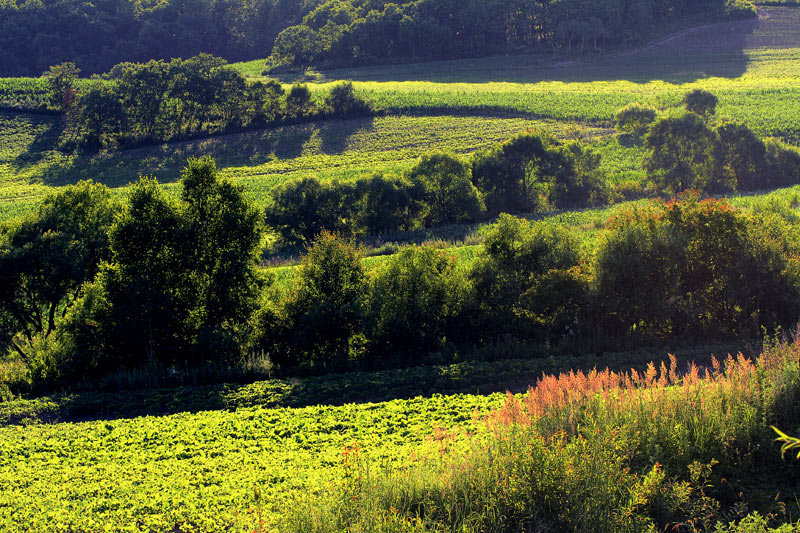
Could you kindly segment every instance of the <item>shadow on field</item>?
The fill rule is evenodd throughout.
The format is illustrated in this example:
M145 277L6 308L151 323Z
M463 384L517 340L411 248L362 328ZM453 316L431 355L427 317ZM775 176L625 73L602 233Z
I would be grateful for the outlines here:
M580 369L584 370L609 368L615 371L644 370L650 361L661 362L671 353L677 356L680 370L687 369L690 362L695 362L701 369L710 366L711 353L721 356L742 351L748 356L757 354L757 344L740 341L735 343L665 348L645 348L629 352L531 357L531 347L523 344L508 348L506 355L517 358L488 361L466 361L450 365L417 367L368 372L364 371L303 378L274 379L246 384L233 383L117 392L93 392L60 395L30 400L19 399L0 403L0 427L33 422L48 423L124 419L142 416L166 416L179 413L246 408L297 408L315 405L341 405L349 403L380 402L441 394L486 394L509 391L513 393L523 392L544 373L553 374Z
M341 79L382 82L425 81L443 83L474 83L497 82L531 83L546 81L581 82L624 80L643 83L658 80L674 83L686 83L709 77L737 78L747 71L749 60L747 51L768 48L785 48L800 47L800 9L788 7L761 7L761 18L721 22L686 28L650 44L632 50L585 58L560 58L551 54L536 54L443 61L388 66L330 70L314 76L325 81ZM308 75L281 76L284 81L295 81Z
M222 135L199 139L132 148L105 153L84 153L66 156L53 161L43 172L42 180L46 185L58 186L74 183L81 179L89 178L113 187L122 186L137 180L139 176L155 176L163 183L172 183L178 180L188 158L209 155L214 157L220 169L234 167L252 167L290 160L308 154L340 154L346 149L349 138L359 131L373 127L373 117L347 120L332 120L291 125L262 130ZM270 173L267 167L263 173ZM275 171L281 173L286 169Z

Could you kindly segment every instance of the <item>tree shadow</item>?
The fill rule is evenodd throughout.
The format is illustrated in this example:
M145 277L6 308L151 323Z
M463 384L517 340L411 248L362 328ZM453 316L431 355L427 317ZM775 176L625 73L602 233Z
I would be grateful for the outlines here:
M311 148L324 154L335 155L346 150L348 137L363 129L372 127L372 117L364 119L317 121L184 141L180 141L120 150L106 153L79 153L54 161L43 171L42 180L44 184L54 186L70 184L84 178L90 178L113 187L126 185L141 175L154 175L163 183L171 183L178 180L188 158L209 155L215 158L219 168L240 167L252 167L274 162L287 161L302 156L314 136L319 136L320 146ZM37 155L29 148L27 157L35 159ZM55 147L47 145L46 150Z
M475 83L498 82L529 83L549 81L576 82L611 81L625 80L640 83L660 80L672 83L685 83L711 77L737 78L747 71L750 59L746 51L765 48L783 48L800 46L797 37L797 28L800 23L800 9L771 7L761 9L761 18L719 22L684 29L652 43L634 49L586 58L571 58L549 53L503 56L370 67L334 69L314 74L317 81L347 80L384 82L423 81L442 83ZM306 74L280 76L283 81L290 82L308 78Z

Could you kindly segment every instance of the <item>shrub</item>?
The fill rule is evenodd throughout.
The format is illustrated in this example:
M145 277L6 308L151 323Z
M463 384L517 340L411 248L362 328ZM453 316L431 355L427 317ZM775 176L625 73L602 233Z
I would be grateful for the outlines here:
M669 192L676 193L692 187L701 190L725 189L726 184L714 182L714 153L717 143L717 136L696 113L689 112L661 118L651 124L645 138L645 145L649 151L644 162L645 168L660 187Z
M373 363L374 367L393 363L408 366L422 363L429 353L442 349L448 341L454 341L450 333L455 333L460 310L469 292L463 273L457 268L456 259L445 250L427 247L407 248L395 255L386 267L377 273L371 287L368 317L372 357L382 361ZM393 361L389 358L389 354L396 354Z
M341 117L360 116L372 114L373 110L371 104L362 98L356 95L352 82L349 81L338 84L331 88L330 92L325 99L325 108L334 116Z
M289 293L280 303L277 312L278 328L275 338L271 340L278 348L267 345L263 347L274 355L273 360L284 368L298 366L314 372L341 370L348 368L362 353L363 343L363 318L368 286L359 251L352 243L342 240L332 233L325 231L316 238L303 259L294 284Z
M502 334L511 334L523 339L530 339L545 343L554 343L579 336L579 331L583 326L580 316L588 288L584 277L577 268L581 259L580 247L576 237L565 228L545 223L532 223L507 215L501 215L497 224L485 238L485 248L471 272L475 301L480 313L480 325L473 333L489 341Z
M426 210L424 216L425 226L433 226L454 223L472 222L478 220L482 215L484 208L480 193L470 180L470 168L464 163L455 157L445 154L430 154L422 157L420 161L410 170L408 177L413 182L419 183L424 191Z
M615 114L615 127L618 132L622 134L638 136L644 133L648 127L656 118L656 111L654 108L636 103L631 103L617 110Z
M682 101L687 111L694 113L707 118L715 113L718 100L714 94L701 89L694 89L684 95Z

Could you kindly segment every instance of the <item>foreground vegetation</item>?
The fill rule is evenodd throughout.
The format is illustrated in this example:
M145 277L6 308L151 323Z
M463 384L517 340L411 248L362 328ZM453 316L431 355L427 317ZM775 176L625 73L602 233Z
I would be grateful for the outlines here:
M344 459L346 473L329 493L300 497L280 529L286 531L338 531L342 529L378 531L497 531L550 529L604 531L659 531L665 528L717 532L790 531L797 529L795 501L780 503L781 495L797 490L797 466L782 464L777 446L769 446L775 435L770 424L796 426L799 376L797 342L771 346L755 361L733 356L702 371L693 365L686 374L677 374L674 360L658 369L652 364L645 373L581 372L542 377L523 397L508 396L504 405L483 420L486 431L463 442L457 431L437 433L438 451L407 462L379 467L357 447L347 448Z

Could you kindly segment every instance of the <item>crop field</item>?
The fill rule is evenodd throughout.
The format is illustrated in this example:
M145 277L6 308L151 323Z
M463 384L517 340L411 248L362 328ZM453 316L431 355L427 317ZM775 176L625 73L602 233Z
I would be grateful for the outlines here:
M7 218L32 207L51 187L69 184L87 177L120 189L141 175L153 175L166 184L175 182L189 157L208 154L214 157L224 176L245 185L258 204L263 203L270 189L276 184L292 177L312 174L324 179L348 180L377 172L397 172L407 169L423 154L430 151L445 151L466 154L496 145L519 133L534 129L546 131L560 138L580 136L590 141L610 135L609 129L522 118L506 118L435 116L430 117L392 116L302 124L256 132L250 132L120 151L115 153L83 156L66 155L56 150L58 119L51 116L0 112L0 218Z
M343 475L343 449L356 446L376 467L407 463L414 455L441 451L437 428L446 428L450 434L482 431L481 415L503 404L505 394L466 394L430 395L431 390L522 390L541 373L608 365L615 369L644 368L644 361L659 354L632 353L487 363L470 363L372 373L355 373L297 380L274 380L235 387L229 385L149 392L145 391L8 402L0 414L0 528L4 531L94 531L111 523L119 531L161 530L190 531L219 531L231 525L233 531L269 530L280 518L280 512L297 497L324 490ZM736 350L735 346L696 347L678 352L681 361L706 360L709 354ZM314 405L324 398L339 397L343 401L363 401L369 398L402 396L410 393L428 396L335 406ZM29 420L64 415L69 420L91 411L98 419L81 422L36 423ZM13 408L34 417L13 425ZM140 417L135 414L148 411L166 414Z
M440 396L336 407L320 406L297 409L245 408L234 412L214 411L123 420L0 428L0 528L4 531L95 531L110 524L120 531L159 530L194 531L220 531L232 525L251 528L262 519L274 525L276 510L312 487L324 488L341 475L342 449L358 444L376 464L389 464L406 458L440 427L462 426L465 430L476 431L473 417L501 404L504 394L486 396L470 395Z
M50 188L88 177L121 189L140 175L153 175L168 184L176 180L187 157L211 154L225 175L244 185L260 205L274 185L290 177L313 174L323 179L349 179L376 171L397 172L409 168L421 154L435 149L467 154L496 144L530 128L541 128L561 138L584 138L603 154L602 169L611 182L642 180L641 146L621 146L611 137L611 120L616 109L630 102L646 103L664 110L678 105L682 94L693 88L711 89L719 98L718 116L743 122L762 135L776 136L796 145L800 139L800 9L772 6L762 9L762 19L713 24L684 31L640 49L593 58L564 60L542 55L526 55L308 73L302 77L317 94L339 79L355 79L358 92L372 100L383 116L365 119L326 121L128 150L112 154L68 155L55 150L59 119L52 115L0 113L0 220L31 210ZM0 95L40 94L44 87L39 79L0 79ZM257 61L235 66L244 72L257 74ZM299 79L295 76L283 79L288 83Z

